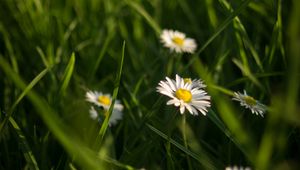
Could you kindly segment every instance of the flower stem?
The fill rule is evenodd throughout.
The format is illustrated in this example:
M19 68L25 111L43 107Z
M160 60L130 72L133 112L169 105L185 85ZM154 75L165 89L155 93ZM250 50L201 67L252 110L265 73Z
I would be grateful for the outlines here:
M185 148L188 149L188 145L186 133L186 116L187 115L183 114L182 123L182 132L184 144ZM187 154L186 157L188 165L188 169L192 169L191 161L189 156Z

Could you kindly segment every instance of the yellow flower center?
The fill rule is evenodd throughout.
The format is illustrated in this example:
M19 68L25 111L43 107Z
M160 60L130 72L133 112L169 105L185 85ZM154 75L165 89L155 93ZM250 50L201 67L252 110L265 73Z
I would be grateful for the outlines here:
M192 82L191 78L184 78L184 83L192 83Z
M184 39L179 37L173 37L172 40L174 43L180 46L182 46L184 42Z
M244 99L245 103L246 103L251 106L253 106L257 104L256 100L252 97L250 96L245 96Z
M98 98L98 102L103 104L109 106L111 102L109 97L105 96L99 96Z
M187 103L189 103L191 101L192 97L192 95L190 91L188 90L182 89L178 89L175 93L175 94L177 98L182 100Z

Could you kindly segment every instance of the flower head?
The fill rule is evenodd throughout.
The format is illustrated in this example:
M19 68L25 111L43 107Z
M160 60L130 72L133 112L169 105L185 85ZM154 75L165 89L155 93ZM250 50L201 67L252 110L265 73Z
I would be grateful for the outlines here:
M178 53L186 52L189 53L194 53L197 47L197 45L194 39L190 38L187 38L185 34L178 31L170 30L166 30L166 29L162 31L162 33L160 37L161 41L164 45L164 46L168 48L172 51L174 51Z
M262 104L258 101L256 100L252 97L248 95L247 94L245 90L244 89L244 94L243 94L239 92L234 92L234 97L232 99L240 102L240 105L245 107L246 108L250 109L253 114L255 113L256 115L260 114L262 117L266 110L266 106Z
M101 108L104 110L104 116L108 116L105 114L108 113L112 100L111 96L108 94L103 94L102 92L92 91L88 91L86 94L86 99L87 101L92 103ZM119 100L116 100L114 106L112 113L109 120L109 125L115 125L119 119L120 120L122 117L123 105L121 104ZM91 119L100 119L100 117L96 109L92 106L89 111Z
M225 170L251 170L251 168L249 167L242 167L234 166L232 167L226 167Z
M171 98L167 103L167 105L175 105L176 107L180 107L180 113L183 114L186 108L192 115L198 115L198 111L200 111L204 116L209 111L206 109L210 107L210 96L208 96L206 91L203 89L205 86L201 80L194 80L181 78L180 76L176 75L176 79L174 80L170 79L167 76L165 81L160 81L156 91L167 96Z

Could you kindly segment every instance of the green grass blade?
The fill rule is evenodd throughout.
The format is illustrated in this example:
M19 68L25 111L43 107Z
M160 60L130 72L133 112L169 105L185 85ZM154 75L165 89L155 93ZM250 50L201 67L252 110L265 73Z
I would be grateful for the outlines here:
M193 158L203 165L207 169L218 169L215 165L215 164L207 160L203 155L199 155L191 151L184 146L180 144L173 139L170 138L165 134L159 130L147 123L148 124L146 124L148 128L163 138L163 139L168 140L176 147Z
M241 151L246 155L248 155L246 148L239 143L234 137L232 133L226 126L222 121L216 114L213 110L210 109L209 114L207 114L208 118L225 134Z
M25 136L22 131L18 125L12 117L10 117L9 120L10 123L17 135L19 142L21 146L21 150L22 150L24 156L27 163L27 164L31 170L39 170L39 168L35 158L33 154L31 149L30 148L26 139Z
M55 136L68 152L69 154L74 156L75 161L85 169L91 169L100 170L104 168L101 162L97 157L96 153L93 152L83 143L78 138L70 129L69 127L65 125L44 99L31 90L27 95L29 99L49 129ZM9 66L8 62L4 58L0 57L0 66L5 73L14 83L17 87L24 90L26 88L26 84L23 81Z
M211 84L210 87L211 88L215 90L217 90L221 92L230 96L233 96L234 93L232 91L225 88L217 85Z
M209 118L222 130L225 135L229 137L232 142L239 148L250 161L255 162L253 155L254 157L256 151L253 139L251 138L251 134L244 129L239 119L235 116L235 112L230 103L226 99L221 97L222 96L216 96L214 97L216 105L216 106L222 119L224 123L218 118L214 112L210 112L213 113L209 115Z
M218 18L216 12L216 10L214 6L214 1L212 0L205 0L206 5L207 7L207 11L209 19L209 21L211 25L214 29L217 27L218 22Z
M241 13L243 9L247 7L247 5L252 1L250 0L246 0L242 2L237 9L232 12L223 23L219 26L215 32L204 44L192 57L189 62L184 68L183 70L185 70L190 66L192 65L199 55L199 54L203 52L210 43L228 26L233 20L233 19Z
M64 73L63 78L62 84L60 90L60 95L64 95L66 93L66 89L70 81L71 77L72 76L75 64L75 53L73 52L70 59L68 64L66 68Z
M246 76L256 85L261 89L265 89L264 88L262 85L257 79L251 72L249 69L249 67L244 67L246 66L242 64L239 60L235 59L233 59L233 63L237 65L236 66L240 69L242 73Z
M90 81L94 76L95 75L98 68L103 58L105 53L107 50L110 43L114 36L113 30L111 33L110 31L104 42L103 47L102 47L98 57L97 58L97 59L93 67L92 66L92 70L90 72L89 77Z
M134 1L130 0L126 0L126 3L132 8L137 11L140 15L144 17L151 27L155 30L157 34L160 34L161 30L161 29L154 19L150 16L144 8Z
M0 126L0 134L3 128L6 124L13 113L13 112L16 107L20 102L33 87L46 75L47 72L48 74L49 68L46 68L37 75L26 87L22 92L17 99L13 104L4 120L3 121ZM1 58L1 54L0 56Z
M243 51L244 51L244 46L248 47L253 57L256 62L256 63L260 69L261 70L263 71L263 68L262 63L258 54L254 48L253 44L250 40L248 36L247 32L244 26L240 20L238 16L235 18L234 19L234 25L235 29L239 32L236 33L238 37L238 39L241 39L242 43L238 44L240 45L240 50L243 49ZM225 0L219 0L220 3L226 7L228 11L232 12L233 10L230 4ZM245 52L243 52L244 54L242 57L246 57L244 56L246 55Z
M99 149L98 147L99 147L102 142L108 126L109 120L113 110L115 101L117 97L119 89L120 83L123 67L125 52L125 40L123 43L122 49L122 53L119 68L119 70L116 77L115 83L114 87L115 86L112 97L112 102L109 109L108 113L104 121L96 138L95 143L96 148Z
M44 53L40 47L36 47L36 49L43 62L45 66L45 67L49 67L49 64Z
M12 64L12 66L15 72L19 72L19 68L18 64L14 51L13 46L11 42L9 33L2 24L0 21L0 33L2 33L3 38L5 45L5 46L8 51L9 56Z

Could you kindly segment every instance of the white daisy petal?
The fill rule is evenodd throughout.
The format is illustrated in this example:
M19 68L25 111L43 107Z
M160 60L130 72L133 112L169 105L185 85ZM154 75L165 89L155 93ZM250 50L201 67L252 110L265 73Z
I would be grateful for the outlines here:
M158 92L171 98L166 104L169 105L174 105L175 107L179 107L180 113L183 114L187 109L190 114L194 115L198 115L198 111L202 113L205 116L211 104L210 103L210 96L207 95L207 92L204 91L203 87L205 87L201 80L196 80L184 79L180 77L180 76L176 74L175 80L173 80L167 77L165 81L160 81L157 88L157 92ZM175 85L171 87L170 84L171 84Z
M168 82L171 89L171 90L175 91L176 89L176 87L174 86L176 86L173 82L172 80L167 77L166 78L166 79Z
M251 170L251 168L249 167L243 167L241 166L239 167L235 165L236 166L229 166L224 169L227 170Z
M197 47L197 45L194 39L190 38L186 38L185 34L178 31L164 29L161 34L160 39L163 44L163 46L168 48L172 51L174 51L178 53L186 52L189 53L194 53Z
M244 94L243 94L239 92L234 92L234 97L231 99L240 102L240 105L243 106L248 109L253 113L251 114L261 115L263 117L264 114L266 110L266 106L262 104L258 101L256 100L252 97L246 94L248 93L244 90Z
M180 105L180 113L183 114L184 113L185 109L184 105Z
M101 108L106 112L108 111L111 105L112 99L111 95L109 94L103 94L102 92L92 91L87 91L86 94L86 99L87 101L92 103ZM122 112L124 107L119 100L116 100L114 106L109 122L109 126L115 125L119 119L120 120L122 117ZM99 116L97 112L93 106L92 106L89 112L90 112L90 116L92 119L96 119ZM166 88L162 88L159 90L163 90ZM166 93L168 92L162 91ZM168 93L171 94L171 92Z
M92 106L89 111L90 115L91 118L95 120L97 119L98 115L98 114L94 107Z

